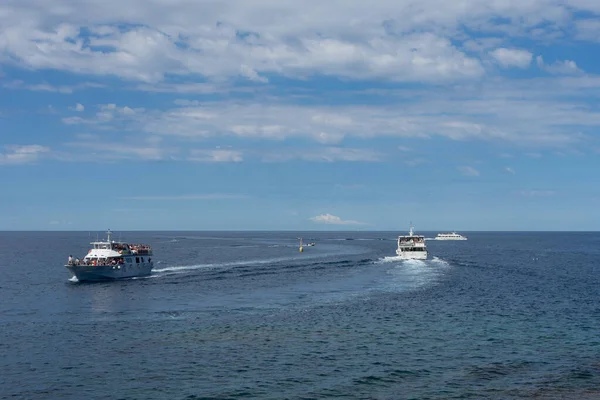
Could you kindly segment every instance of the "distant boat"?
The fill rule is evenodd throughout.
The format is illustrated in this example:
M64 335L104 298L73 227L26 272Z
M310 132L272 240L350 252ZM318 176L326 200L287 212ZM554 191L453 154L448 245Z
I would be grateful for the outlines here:
M411 222L409 233L409 235L399 236L397 244L398 246L396 253L400 258L405 259L416 259L423 260L427 259L428 255L427 248L425 244L425 237L421 235L413 235L413 227Z
M87 254L82 260L74 259L70 255L68 262L65 266L79 281L96 281L115 280L119 279L150 275L153 267L152 257L153 253L151 247L145 244L133 244L111 240L111 231L106 232L108 236L106 241L101 241L91 242L92 247Z
M467 238L466 237L456 233L457 232L453 232L451 233L440 233L436 236L435 240L467 240Z

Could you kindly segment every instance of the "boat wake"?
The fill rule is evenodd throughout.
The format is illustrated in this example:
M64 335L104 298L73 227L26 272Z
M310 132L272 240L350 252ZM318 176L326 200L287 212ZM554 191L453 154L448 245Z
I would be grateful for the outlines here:
M384 264L388 264L392 268L386 268L385 272L387 277L382 284L382 289L397 292L395 291L413 290L430 286L435 284L446 275L447 270L450 268L450 264L446 261L437 257L427 260L404 260L397 257L384 257L375 263Z
M152 274L168 275L184 273L196 270L210 270L219 269L224 270L238 267L280 263L283 262L302 262L307 259L323 258L335 254L322 254L306 255L306 254L300 257L276 257L264 259L244 260L219 263L213 263L189 265L171 266L158 269L153 269Z
M404 259L400 256L387 256L378 259L374 262L375 264L394 263L402 263L403 265L420 266L424 266L434 264L440 264L450 266L448 262L435 256L431 259L426 260Z

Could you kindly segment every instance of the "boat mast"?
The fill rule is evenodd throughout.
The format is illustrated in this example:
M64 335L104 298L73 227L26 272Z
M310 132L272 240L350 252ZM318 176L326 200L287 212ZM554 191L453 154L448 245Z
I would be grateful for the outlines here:
M410 225L409 236L413 236L413 225L411 220Z
M110 244L111 240L111 233L110 229L106 232L107 234L107 240Z

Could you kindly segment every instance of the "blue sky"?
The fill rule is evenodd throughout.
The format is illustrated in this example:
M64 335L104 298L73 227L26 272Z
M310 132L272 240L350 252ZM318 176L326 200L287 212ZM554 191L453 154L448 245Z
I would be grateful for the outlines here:
M412 220L417 230L600 230L600 190L595 177L600 170L599 113L600 74L600 2L544 0L514 1L371 0L273 2L264 0L190 1L129 0L125 4L111 0L72 1L4 0L0 9L0 230L384 230L405 231Z

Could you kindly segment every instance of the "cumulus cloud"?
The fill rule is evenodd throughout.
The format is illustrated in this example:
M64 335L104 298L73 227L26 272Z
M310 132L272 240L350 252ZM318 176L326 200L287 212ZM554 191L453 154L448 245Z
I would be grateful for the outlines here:
M140 104L88 104L74 110L86 113L62 115L66 129L119 133L144 144L128 155L117 148L93 159L186 160L200 162L241 162L255 157L267 161L302 160L320 162L351 161L375 162L385 159L383 152L361 145L360 140L383 137L426 139L442 137L457 141L480 140L509 143L514 146L563 147L585 142L600 125L600 112L588 106L584 95L598 93L600 78L582 74L574 59L546 64L540 55L536 64L549 73L545 78L514 81L496 76L508 68L526 68L531 64L537 40L548 42L575 24L580 39L598 41L596 19L580 19L580 14L600 12L595 2L577 1L567 6L559 0L534 0L521 2L466 0L459 3L440 0L363 1L325 2L315 0L288 2L232 0L228 2L173 0L168 4L162 1L130 0L127 8L112 0L91 0L73 7L71 0L8 0L0 5L0 65L38 70L50 69L80 74L85 83L69 85L12 80L2 84L5 88L70 94L76 91L101 88L93 76L115 76L123 80L114 87L144 92L179 93L179 97L197 95L197 99L177 99L165 110L164 101L144 109ZM214 138L236 141L271 140L260 153L246 149L238 151L191 150L201 139ZM325 76L347 81L364 80L375 88L367 90L343 90L344 97L327 87L316 87L309 78ZM169 147L145 142L147 135L169 137ZM288 140L314 142L315 147L270 144ZM383 89L379 82L415 82L427 85L400 85ZM513 48L519 37L531 38L531 48ZM424 158L405 159L406 165L418 165ZM60 153L62 158L80 159L84 157Z
M546 64L544 61L542 56L537 56L536 61L537 65L542 69L550 73L554 74L571 75L582 74L583 72L576 64L574 61L568 60L560 60L556 61L552 64Z
M340 217L327 213L310 218L313 222L325 224L340 225L363 225L364 223L352 220L342 220Z
M303 2L256 0L232 0L225 3L203 0L192 2L185 0L162 1L130 0L127 7L114 0L90 0L73 7L71 0L5 0L0 8L0 62L32 69L52 69L90 75L115 75L122 79L156 85L171 76L201 77L212 82L243 79L259 85L268 83L274 75L301 79L314 75L331 75L348 79L377 79L402 82L458 82L481 77L485 72L481 61L470 53L494 49L491 54L502 66L525 68L532 59L528 51L505 47L508 36L544 40L553 39L575 23L580 38L597 41L598 21L592 18L582 19L581 15L598 13L598 6L593 1L577 1L567 4L559 0L531 0L525 2L466 0L457 3L440 0L362 1L358 0L334 1L307 0Z
M164 80L167 75L200 75L211 80L243 78L261 84L270 81L269 75L301 78L311 75L332 75L354 79L381 79L395 81L451 82L480 77L485 73L481 62L457 48L453 43L465 39L464 28L491 34L472 41L464 47L470 49L498 39L491 33L510 29L516 35L531 35L541 22L545 23L544 33L549 35L558 30L571 11L558 0L534 0L526 3L486 2L471 0L457 4L440 0L370 1L349 0L343 3L312 0L300 3L282 2L232 0L225 5L207 1L190 2L183 0L168 2L131 0L126 8L113 0L103 1L93 0L72 8L68 0L54 0L51 4L37 0L10 1L0 16L3 31L0 35L0 50L11 63L34 69L48 68L85 74L116 75L122 79L154 83ZM588 4L570 7L585 10ZM509 20L510 24L498 22L503 19Z
M527 68L531 63L533 57L532 53L526 50L518 49L498 48L490 52L490 54L502 67L507 68L513 67L522 68Z
M78 103L73 107L69 107L69 109L79 112L83 112L85 109L85 108L82 104Z

